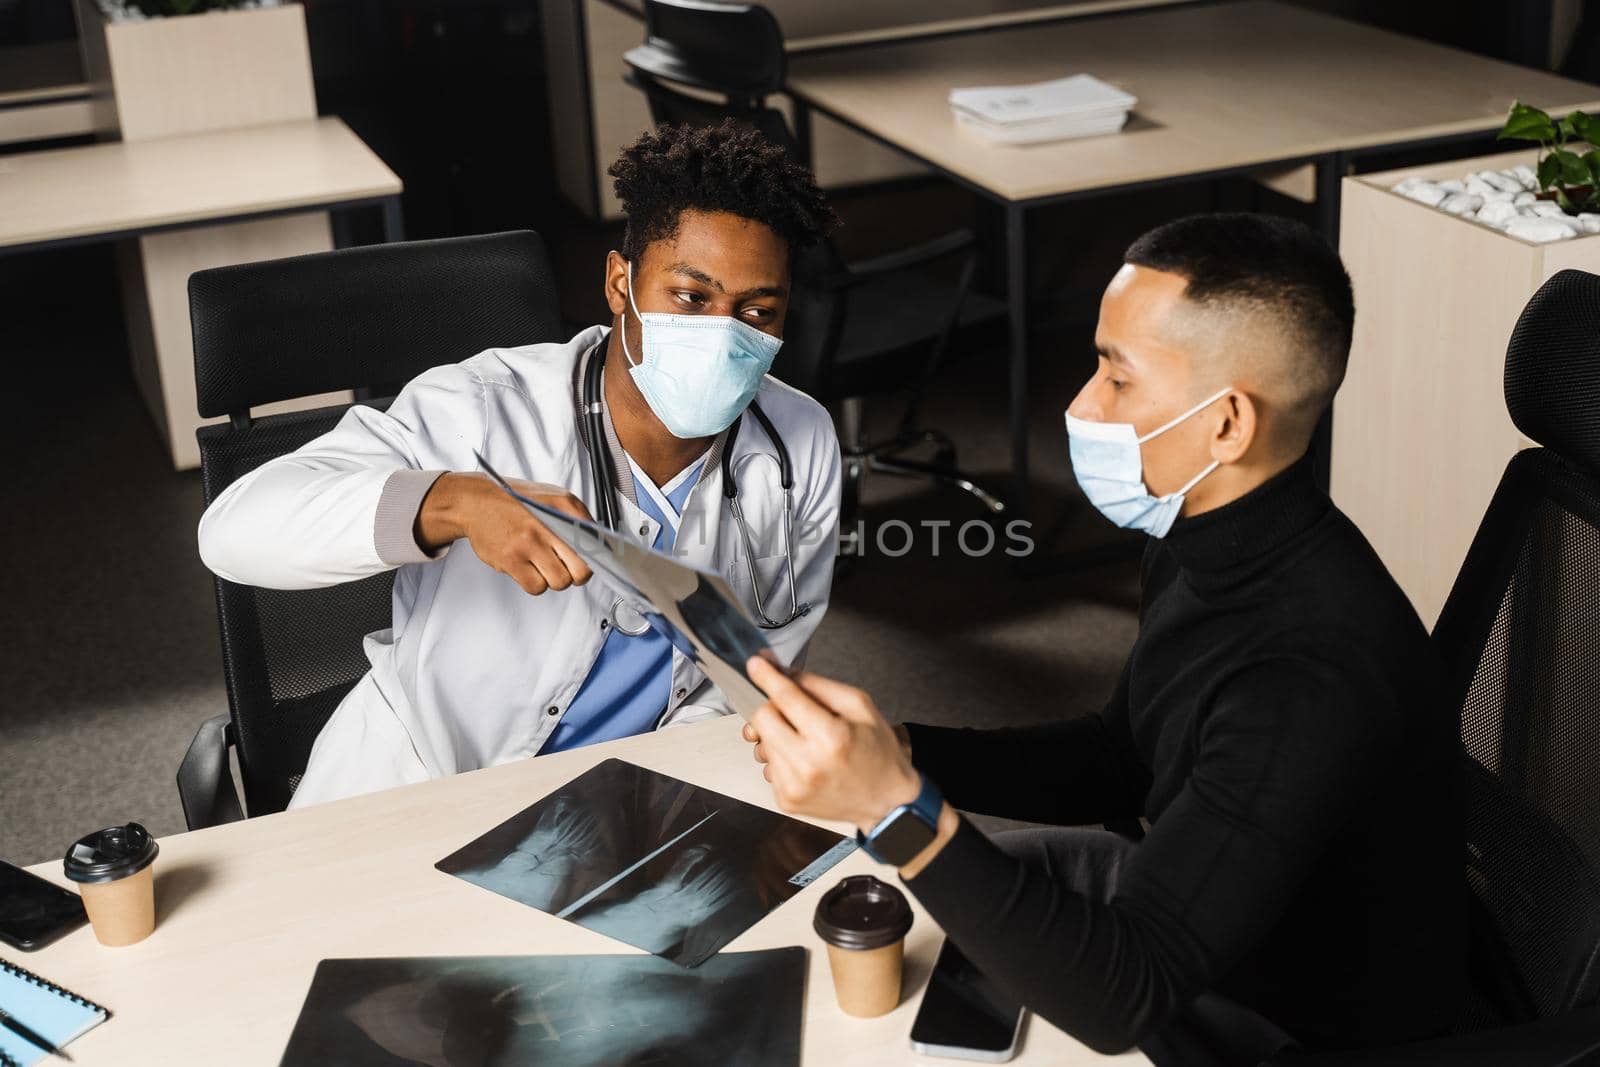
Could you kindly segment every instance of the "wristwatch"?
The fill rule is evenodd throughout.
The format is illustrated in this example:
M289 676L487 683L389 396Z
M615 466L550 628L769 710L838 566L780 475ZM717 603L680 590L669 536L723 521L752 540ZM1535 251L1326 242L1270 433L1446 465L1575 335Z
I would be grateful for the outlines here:
M857 843L867 854L880 863L898 867L908 864L934 840L944 799L936 785L924 775L919 775L921 786L917 797L910 803L897 806L866 834L857 831Z

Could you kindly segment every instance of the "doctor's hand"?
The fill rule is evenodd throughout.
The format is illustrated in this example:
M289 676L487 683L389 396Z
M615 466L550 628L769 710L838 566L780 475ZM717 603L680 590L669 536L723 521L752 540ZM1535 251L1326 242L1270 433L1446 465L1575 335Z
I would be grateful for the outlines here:
M758 738L758 755L781 811L851 823L867 832L895 808L913 801L920 791L920 779L912 764L901 732L890 726L864 691L804 671L790 677L761 657L753 657L746 666L749 677L770 699L755 712L744 736Z
M420 507L414 528L417 545L430 554L456 540L467 538L477 556L487 565L511 578L532 596L586 583L593 573L574 550L482 473L446 473L436 480ZM519 493L562 512L587 520L592 519L584 503L568 491L554 486L513 480L509 482Z

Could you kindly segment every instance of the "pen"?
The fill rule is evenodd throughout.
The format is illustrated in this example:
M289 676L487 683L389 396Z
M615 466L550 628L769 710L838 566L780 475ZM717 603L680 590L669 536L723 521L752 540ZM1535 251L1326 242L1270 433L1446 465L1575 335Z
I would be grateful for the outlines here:
M49 1054L56 1055L69 1062L70 1058L63 1052L46 1039L23 1024L3 1009L0 1009L0 1024L24 1040Z

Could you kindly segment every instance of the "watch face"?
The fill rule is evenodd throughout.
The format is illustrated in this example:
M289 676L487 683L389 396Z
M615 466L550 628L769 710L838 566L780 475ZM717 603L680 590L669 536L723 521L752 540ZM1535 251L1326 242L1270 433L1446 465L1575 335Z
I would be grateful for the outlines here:
M889 863L899 867L907 864L932 842L936 835L936 831L911 810L906 809L878 832L870 841L873 852Z

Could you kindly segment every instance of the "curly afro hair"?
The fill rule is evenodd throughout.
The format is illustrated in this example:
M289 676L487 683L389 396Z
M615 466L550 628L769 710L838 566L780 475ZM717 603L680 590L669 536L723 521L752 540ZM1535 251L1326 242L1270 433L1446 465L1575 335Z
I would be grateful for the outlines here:
M664 125L640 137L607 169L627 217L622 254L635 262L649 243L674 236L684 210L729 213L764 224L785 240L791 256L820 240L839 223L809 171L792 160L784 149L768 141L753 127L728 119L715 126Z

